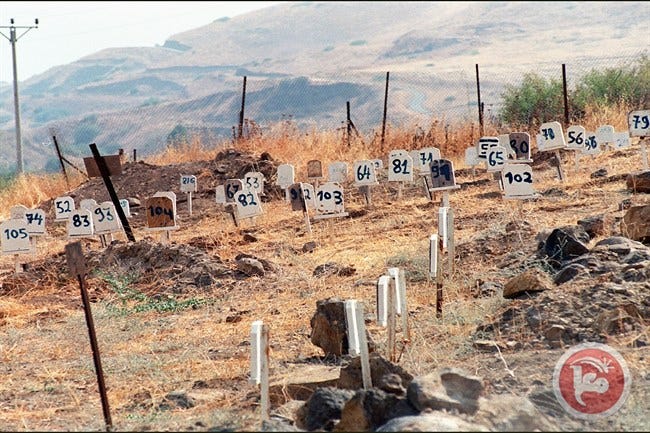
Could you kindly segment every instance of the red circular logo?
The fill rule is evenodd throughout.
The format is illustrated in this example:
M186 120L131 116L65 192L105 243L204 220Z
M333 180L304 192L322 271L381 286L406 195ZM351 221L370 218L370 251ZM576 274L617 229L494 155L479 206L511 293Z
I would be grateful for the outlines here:
M630 375L625 361L620 354L608 346L596 343L586 343L574 347L566 352L559 360L555 367L553 378L553 387L556 397L565 410L574 416L585 419L609 416L618 410L624 403L630 391Z

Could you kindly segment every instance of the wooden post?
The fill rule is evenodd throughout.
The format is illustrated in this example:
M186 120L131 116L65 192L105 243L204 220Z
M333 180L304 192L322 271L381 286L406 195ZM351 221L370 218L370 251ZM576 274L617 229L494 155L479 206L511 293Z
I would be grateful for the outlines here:
M556 155L557 164L558 176L561 181L564 182L565 178L562 166L562 160L559 148L558 150L555 150L555 157Z
M347 143L348 147L349 147L351 143L350 138L352 126L350 110L350 101L346 101L347 122L346 124L347 138Z

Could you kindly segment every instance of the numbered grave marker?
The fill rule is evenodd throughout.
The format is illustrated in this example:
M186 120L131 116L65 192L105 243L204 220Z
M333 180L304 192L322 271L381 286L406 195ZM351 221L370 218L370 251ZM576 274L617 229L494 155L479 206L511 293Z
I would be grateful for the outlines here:
M597 134L592 132L586 132L584 145L581 153L588 155L597 155L601 153L602 149L601 144L598 140Z
M585 146L585 140L586 132L585 128L579 125L573 125L567 128L566 135L567 149L583 151Z
M195 175L180 175L180 191L186 193L197 192L197 179Z
M315 193L314 186L308 183L302 183L303 189L303 193L306 204L308 209L310 209L315 210L316 208Z
M383 169L383 160L381 159L374 159L372 160L375 166L375 170L377 174L378 173Z
M629 133L624 131L625 132L618 132L614 134L614 148L619 150L622 149L627 148L631 146L631 143Z
M256 192L252 192L247 190L237 191L234 195L234 200L236 204L238 217L241 219L246 218L252 218L263 214L261 204Z
M73 198L68 196L64 196L54 199L54 205L55 221L67 221L70 215L75 209L75 204Z
M240 191L244 188L242 180L238 179L228 179L225 183L225 187L226 203L235 203L235 194Z
M93 199L84 199L80 201L79 208L82 209L91 210L91 211L97 206L97 202Z
M25 214L25 218L27 222L27 230L30 236L36 236L45 235L45 211L38 209L28 210Z
M15 205L10 208L10 219L23 219L27 213L28 209L26 206L22 205Z
M489 147L486 161L487 167L486 172L500 172L507 160L507 149L500 145Z
M316 214L313 219L320 219L334 217L343 217L348 215L348 213L344 211L344 195L342 186L335 182L326 182L326 183L317 188L315 192Z
M68 218L67 225L68 237L71 239L75 238L92 237L94 233L93 219L91 211L86 209L79 209L72 212Z
M302 183L295 183L289 187L290 203L291 203L292 211L298 211L307 212L307 206L304 193L304 187Z
M610 144L614 146L614 138L615 130L612 125L601 125L595 132L596 138L598 143L602 146Z
M632 137L646 137L650 136L650 110L637 110L631 111L628 115L628 121L629 135Z
M441 154L439 149L435 147L427 147L418 150L414 150L408 153L412 158L415 172L420 175L427 175L429 172L429 166L432 161L437 160L441 158Z
M444 159L433 160L430 166L431 180L432 180L431 184L430 191L441 191L454 189L458 189L461 187L456 184L454 170L452 161Z
M388 162L388 182L409 182L413 181L413 167L414 169L413 159L406 150L394 150L389 153Z
M122 209L124 213L127 218L131 218L130 207L129 201L126 199L120 199L119 202L120 206Z
M525 199L535 197L536 195L533 185L533 181L532 170L530 166L526 164L506 164L501 171L501 176L504 189L505 198Z
M324 179L322 169L322 164L320 160L310 160L307 164L307 176L310 181L316 181Z
M145 201L147 224L148 229L153 230L168 230L176 228L176 218L175 205L172 199L168 196L158 196L154 195Z
M243 187L249 191L255 192L257 195L259 197L264 195L264 191L265 177L263 173L259 172L249 172L244 175L243 183Z
M123 230L121 224L116 212L115 207L111 201L105 201L98 205L93 209L91 210L95 235L104 235Z
M512 159L515 159L515 153L514 149L510 146L510 134L500 134L496 137L499 139L499 144L497 145L501 146L506 149L506 155L508 158L512 157Z
M347 179L347 175L348 167L346 162L337 161L331 162L328 166L328 180L332 182L336 182L341 183L345 182Z
M353 166L354 178L354 185L357 187L378 185L378 184L375 172L375 167L373 162L369 160L361 160L355 162Z
M550 122L543 123L540 127L540 132L537 143L539 151L547 151L563 149L567 147L561 124L556 121Z
M19 219L10 219L0 224L0 232L2 248L2 253L6 255L26 253L31 252L32 248L28 231L27 222L24 218Z
M526 132L514 132L509 134L509 139L508 139L510 148L514 151L515 157L516 160L522 162L531 162L531 156L530 135Z
M487 159L487 153L490 147L494 146L499 144L499 137L487 136L480 138L477 144L477 150L478 158L481 162Z

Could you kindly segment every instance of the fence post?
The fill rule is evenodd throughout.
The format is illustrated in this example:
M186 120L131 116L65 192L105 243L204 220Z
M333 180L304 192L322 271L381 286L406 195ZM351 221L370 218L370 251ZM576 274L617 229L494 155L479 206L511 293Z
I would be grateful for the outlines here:
M244 114L245 104L246 86L246 82L247 78L245 75L243 78L242 103L241 104L241 109L239 115L238 137L238 139L242 139L243 137L243 132Z
M387 112L387 100L388 96L389 78L389 72L386 72L386 79L384 99L383 117L382 122L382 123L381 145L380 149L383 154L384 149L385 135L386 120Z
M476 74L477 96L478 100L477 102L479 119L480 133L481 138L484 134L484 130L483 109L483 105L481 101L480 83L479 74L479 66L480 65L476 64Z
M567 88L566 69L566 65L562 64L563 91L564 108L564 112L565 128L569 126L569 114L568 99Z
M53 133L52 137L56 150L60 164L62 172L64 176L68 190L70 190L71 189L68 176L65 167L62 155L55 135Z
M346 101L347 121L346 127L347 135L347 142L348 148L350 145L351 125L350 105L350 101Z

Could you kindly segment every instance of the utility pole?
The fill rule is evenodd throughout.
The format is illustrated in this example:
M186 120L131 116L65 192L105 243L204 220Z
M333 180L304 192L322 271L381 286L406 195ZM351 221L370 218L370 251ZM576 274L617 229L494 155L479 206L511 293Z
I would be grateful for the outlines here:
M5 28L9 28L9 37L0 31L0 34L9 40L12 46L13 72L13 83L14 97L15 119L16 144L17 162L17 172L18 176L24 172L23 162L20 121L20 116L18 90L17 65L16 58L16 42L30 30L33 28L38 28L38 18L35 19L35 26L15 26L13 17L10 20L10 26L0 26L0 29ZM16 29L26 29L20 36L16 36Z

